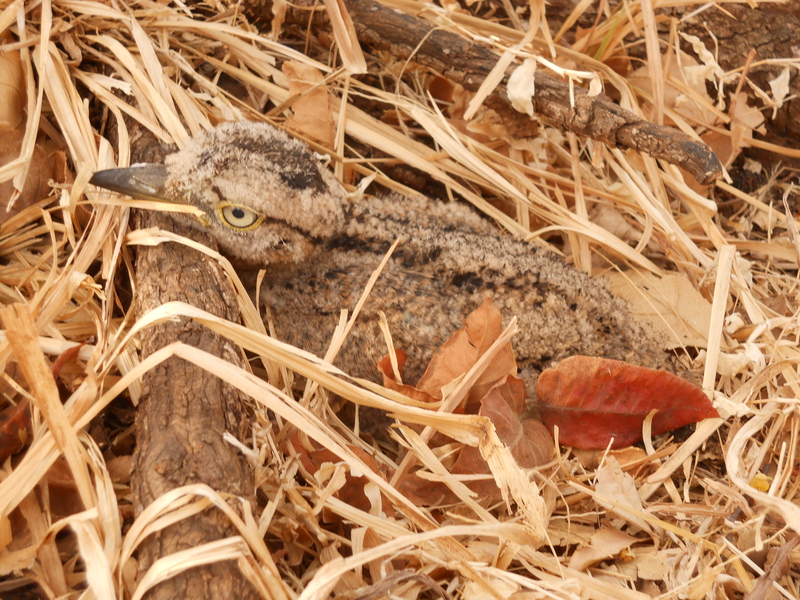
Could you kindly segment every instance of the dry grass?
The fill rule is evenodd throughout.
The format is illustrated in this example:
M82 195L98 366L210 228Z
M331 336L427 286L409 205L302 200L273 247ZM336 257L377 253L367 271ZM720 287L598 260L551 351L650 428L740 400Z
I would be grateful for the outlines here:
M769 200L794 194L780 173L752 196L723 183L706 190L690 186L677 168L544 128L538 139L516 140L482 107L469 122L462 118L470 97L455 89L454 108L438 107L426 93L432 74L411 63L367 61L384 90L350 77L314 30L304 53L257 33L236 7L210 2L197 17L180 5L46 0L8 3L0 15L0 32L13 31L2 51L19 54L26 123L20 158L0 168L0 180L23 181L39 134L66 153L72 185L56 185L46 203L30 206L3 224L0 236L0 302L25 305L2 312L5 335L0 341L6 403L30 397L35 407L30 447L4 464L0 485L0 595L7 598L21 580L35 579L50 596L77 596L87 585L97 598L140 597L156 571L136 589L131 554L161 515L182 516L212 503L227 509L243 537L176 558L170 567L240 556L255 581L278 569L267 596L292 598L361 597L386 576L397 598L433 597L435 585L463 598L561 598L728 597L751 590L765 560L800 529L798 501L798 376L796 275L800 245L782 204ZM677 275L705 299L699 319L668 301L657 316L680 349L690 329L702 350L695 364L724 418L703 422L687 440L658 439L656 447L591 455L560 447L558 459L530 473L519 469L477 417L432 417L376 385L351 380L307 353L270 339L243 290L246 329L183 305L166 305L134 324L118 275L131 267L130 245L156 242L151 234L127 232L127 210L111 195L86 187L92 171L128 163L131 149L121 116L132 117L162 140L181 144L189 136L224 120L263 119L262 107L290 101L289 82L277 65L287 59L316 67L323 75L337 129L331 154L336 173L355 186L368 173L388 189L406 190L380 170L388 160L413 166L517 235L538 241L570 256L578 267L598 275L609 270ZM131 523L129 431L99 430L125 395L136 403L140 375L172 352L203 366L250 394L263 410L247 452L256 469L256 484L269 503L239 518L217 494L201 487L173 493ZM436 511L413 504L347 444L359 444L382 468L396 469L401 456L365 444L331 425L322 389L362 405L392 409L410 422L422 420L462 441L495 449L494 477L509 501L495 505L473 497L413 430L403 429L408 455L449 485L461 502ZM648 2L634 2L598 23L593 39L604 41L599 47L564 49L538 32L531 45L519 46L525 33L498 22L409 0L389 0L385 4L435 20L440 26L486 42L520 62L535 50L567 68L596 72L621 92L623 104L635 110L649 95L648 116L666 115L685 130L704 129L702 118L675 112L660 84L651 93L625 79L605 64L636 34L653 58L660 48ZM139 363L134 339L144 326L176 314L194 317L263 358L272 375L265 380L185 346L171 346ZM292 424L340 460L309 475L295 456L278 451L280 428ZM336 498L346 472L366 474L373 509L364 512ZM62 371L66 402L48 374L44 359L86 341L73 364ZM279 385L281 369L298 373L316 383L299 403ZM354 98L393 106L399 119L392 125L356 107ZM698 94L702 109L721 117L717 130L730 137L729 118ZM222 75L240 83L247 92L237 97L219 83ZM595 549L595 560L569 562L580 545ZM779 579L783 596L798 597L797 580ZM617 491L596 491L610 472L619 479ZM119 152L98 133L117 128ZM357 152L369 146L388 158L372 161ZM359 65L358 53L348 44L347 64ZM761 490L750 485L759 473L769 476ZM632 541L608 540L621 532L636 536ZM727 198L722 219L713 198ZM406 568L417 574L409 579L396 574ZM738 73L720 75L735 84ZM639 493L623 493L629 481ZM347 36L346 21L336 35Z

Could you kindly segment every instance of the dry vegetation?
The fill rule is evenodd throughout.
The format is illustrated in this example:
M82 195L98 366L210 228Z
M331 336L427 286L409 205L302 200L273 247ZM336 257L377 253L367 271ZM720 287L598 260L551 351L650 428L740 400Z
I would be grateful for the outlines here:
M350 76L341 61L358 66L359 57L343 31L333 34L323 19L308 28L275 25L261 36L237 6L212 1L188 9L181 3L44 0L7 3L0 16L8 96L7 130L22 132L0 170L0 180L21 183L32 168L43 183L17 200L23 208L5 220L0 231L0 302L25 306L1 312L5 333L0 340L5 406L30 398L34 407L27 449L4 462L0 486L0 596L12 598L24 581L35 580L48 597L76 597L87 587L96 598L137 598L166 572L202 562L238 557L249 578L267 580L271 597L428 598L721 598L748 593L776 553L800 531L797 399L800 395L796 276L800 249L790 171L770 172L765 185L748 193L724 182L701 188L673 166L541 126L536 138L513 139L493 112L479 106L465 119L472 96L412 62L366 54L369 76ZM295 104L294 128L330 157L338 178L354 187L371 174L382 187L403 191L396 164L417 168L408 181L428 181L428 192L468 201L514 235L545 243L594 275L611 274L615 286L671 337L673 349L697 372L723 418L706 420L682 441L663 435L639 448L591 454L559 446L555 460L528 472L503 458L488 462L504 500L475 497L448 469L454 457L431 452L423 436L404 428L395 448L371 446L344 432L326 412L329 391L358 404L396 408L397 394L347 379L301 351L283 346L257 330L209 319L206 323L263 359L253 369L269 382L182 346L171 350L212 370L253 396L259 417L244 451L255 468L258 503L237 516L217 493L201 486L168 494L134 521L130 501L132 410L140 395L136 380L166 352L138 361L135 338L142 327L175 314L165 309L133 323L129 272L136 245L159 241L153 232L128 232L127 209L118 197L86 186L92 171L127 164L131 151L124 117L138 122L164 142L176 143L223 120L268 119L282 125L296 96L283 63L321 73L310 109ZM761 116L741 95L733 110L708 95L710 89L735 90L742 71L722 72L710 54L676 56L682 17L696 7L680 7L660 64L648 63L653 77L629 69L628 51L658 42L650 1L634 2L599 18L593 33L580 35L569 53L540 31L521 45L531 12L523 7L512 20L471 13L450 1L439 7L411 0L384 2L509 54L514 61L541 56L568 70L596 73L626 108L705 135L725 163L749 142ZM136 545L165 518L179 518L210 503L226 508L243 536L161 563L136 588ZM456 501L439 508L419 507L397 492L395 473L405 454L452 489ZM430 422L464 442L491 450L494 436L477 418L438 417ZM330 452L315 473L284 442L285 429L294 426ZM340 498L348 476L361 476L369 504L360 508ZM297 403L283 386L282 368L315 381ZM317 143L319 125L302 121L303 110L332 116L328 148ZM54 381L44 363L83 343ZM797 598L798 583L791 573L777 573L778 593ZM260 324L245 293L241 295L245 315ZM770 90L761 100L780 104L780 91ZM107 140L113 128L118 148Z

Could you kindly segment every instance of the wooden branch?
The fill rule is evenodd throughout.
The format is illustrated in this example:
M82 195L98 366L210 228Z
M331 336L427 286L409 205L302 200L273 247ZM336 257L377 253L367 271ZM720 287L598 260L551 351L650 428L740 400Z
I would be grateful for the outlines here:
M535 73L536 92L532 99L534 111L561 129L594 139L612 147L631 148L682 167L703 184L710 184L722 174L722 168L718 159L708 146L674 128L653 124L622 108L604 95L590 96L583 88L574 88L574 106L571 101L569 84L540 70ZM384 51L401 60L409 58L464 86L469 91L477 91L500 57L492 51L457 34L438 29L425 20L384 6L374 0L345 0L346 7L353 21L360 42L377 50ZM534 120L512 108L506 92L506 83L514 67L510 67L495 93L486 98L486 104L500 115L509 133L518 137L532 137L538 134L538 125ZM257 23L268 24L272 16L271 0L244 0L244 7ZM307 11L289 12L286 21L299 22L312 18ZM297 0L302 5L311 4L310 0Z
M137 412L137 438L132 485L136 515L165 492L187 484L205 483L217 491L243 497L252 497L254 476L240 452L221 438L226 431L243 440L248 437L249 426L244 395L198 366L173 356L143 376L143 396ZM235 322L241 320L234 291L221 268L210 258L181 244L170 243L139 249L136 265L136 318L168 301L183 301ZM150 600L259 598L257 592L242 574L233 560L193 568L157 585L145 596ZM238 534L220 511L212 508L194 517L180 521L147 538L139 548L140 575L158 559L172 553ZM237 364L242 364L242 352L235 344L189 319L181 319L146 329L141 336L141 355L145 357L173 342L179 340ZM163 213L138 213L139 227L161 227L215 248L214 241Z
M533 98L534 111L562 129L600 141L612 147L618 146L638 150L682 167L703 184L710 184L721 175L722 169L719 160L709 147L674 128L653 124L622 108L603 95L591 96L581 88L574 88L574 107L571 103L569 84L538 70L535 75L536 92ZM499 59L495 53L454 33L435 28L424 20L386 7L373 0L344 0L361 42L401 59L413 56L414 60L461 84L469 91L476 91ZM531 134L536 128L530 118L511 107L505 88L511 68L494 95L486 103L500 113L508 130L517 135Z

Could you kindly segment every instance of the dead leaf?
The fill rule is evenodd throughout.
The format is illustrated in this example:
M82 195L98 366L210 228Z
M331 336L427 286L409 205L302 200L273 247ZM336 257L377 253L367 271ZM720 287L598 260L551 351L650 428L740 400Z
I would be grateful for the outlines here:
M47 472L46 478L49 489L50 509L53 520L79 513L85 509L78 490L73 473L66 459L62 455L52 465Z
M614 557L624 550L629 548L640 540L617 529L603 527L591 536L589 544L578 548L573 554L569 562L568 568L582 571L597 563Z
M523 381L516 377L517 367L510 344L506 344L468 393L468 401L459 409L468 414L478 414L491 420L501 442L508 447L516 463L523 468L533 468L550 461L555 443L543 423L525 414L527 392ZM489 298L466 318L463 326L434 355L425 373L416 387L396 383L388 356L383 357L378 366L384 376L384 385L413 399L425 402L431 402L442 398L442 387L466 373L491 346L502 332L502 317ZM427 480L411 472L405 479L401 487L403 493L423 505L455 501L455 496L444 483ZM459 475L489 475L491 471L478 448L464 445L450 472ZM465 483L469 488L480 496L501 500L503 496L492 478ZM401 371L405 361L405 353L397 351L398 366ZM441 445L453 443L449 439Z
M51 372L54 379L58 379L59 376L62 369L66 364L76 360L78 357L82 348L87 344L87 341L66 350L58 356L51 366Z
M366 487L370 480L365 476L353 475L348 468L344 484L334 495L344 502L369 514L373 504ZM343 461L330 450L316 446L310 449L301 439L299 433L295 432L289 440L292 447L299 455L303 467L312 475L316 474L323 464L328 463L338 464ZM358 446L346 445L352 452L376 473L380 473L380 469L372 456ZM391 502L381 493L381 506L384 512L391 510Z
M411 385L398 383L393 372L389 355L387 353L379 362L377 366L383 377L383 383L384 387L398 392L414 400L427 403L433 403L438 401L438 399L423 391L422 391ZM406 360L406 353L401 349L395 349L399 371L402 377Z
M597 483L595 489L598 495L594 499L600 505L646 532L652 531L650 525L638 515L624 509L629 508L639 512L643 512L643 506L634 479L630 474L623 472L617 460L609 456L604 464L596 472Z
M510 76L507 83L507 94L513 108L519 112L531 116L533 115L533 109L532 98L535 94L535 75L537 64L534 59L528 58L523 61L522 65L516 67Z
M437 75L430 80L428 84L428 89L432 97L443 102L450 103L453 101L455 87L460 85L450 79Z
M27 398L14 405L10 405L0 413L0 463L4 462L8 457L20 451L31 439L31 426L30 403Z
M289 80L289 93L298 97L291 102L292 115L286 120L286 128L316 141L326 148L333 149L335 142L335 125L331 116L332 112L327 89L322 73L314 67L298 61L287 61L282 67L283 72Z
M23 188L20 195L12 207L8 210L9 203L13 196L14 190L13 181L0 182L0 224L5 223L7 219L48 196L49 190L48 183L53 174L53 161L52 156L48 156L37 143L34 148L29 171ZM4 122L0 122L0 167L5 165L19 158L22 145L22 134L16 129Z
M647 581L663 581L671 570L671 566L668 553L661 551L653 553L638 553L634 560L630 565L635 571L636 576Z
M607 275L612 293L626 300L631 306L633 315L642 321L652 324L655 330L664 335L667 341L666 348L672 349L687 346L707 349L711 312L711 305L694 287L685 275L678 273L672 273L659 278L649 273L627 271L623 273L611 273Z
M20 55L19 51L0 52L0 168L19 158L21 150L22 134L20 129L24 129L25 118L26 90ZM9 211L9 204L15 192L14 185L11 180L0 182L0 224L5 223L9 217L45 197L48 192L48 181L52 174L52 165L43 150L37 145L34 150L29 171L20 195ZM7 32L0 37L0 42L13 42L12 36Z
M524 383L516 377L508 376L496 384L479 403L481 407L478 414L489 418L494 425L499 439L511 450L512 455L519 466L523 468L533 468L548 462L552 457L554 442L547 428L539 420L523 415L525 394ZM470 446L464 446L451 472L455 474L488 474L492 471L482 457L478 448ZM488 480L466 484L480 496L501 499L500 491L492 480Z
M622 240L636 244L641 237L641 231L632 225L618 209L611 204L597 203L591 209L589 214L590 220ZM648 248L655 250L661 246L652 238L648 244Z
M0 123L6 123L12 128L16 128L24 124L24 109L27 97L20 55L19 51L10 51L0 52ZM6 31L0 38L0 42L4 43L13 42L13 37Z
M564 360L554 369L546 369L538 380L537 391L542 419L551 431L559 427L559 443L586 449L599 449L607 447L613 438L612 449L628 446L641 440L643 420L653 411L657 410L652 421L652 434L656 435L706 418L719 416L702 390L688 382L667 372L635 366L624 362L595 357L575 356Z
M482 305L467 317L462 328L455 333L434 355L429 365L416 387L420 390L438 399L442 399L442 388L446 385L467 372L488 349L502 332L502 317L488 297ZM480 400L496 382L507 375L516 375L517 367L510 344L507 344L499 353L478 379L467 397L467 405Z
M747 104L748 99L746 94L742 92L736 97L734 109L732 116L733 119L730 126L730 141L732 148L732 154L725 159L718 155L722 164L728 166L733 162L743 148L749 147L755 131L761 134L766 132L763 124L765 120L763 115L758 107L752 107Z
M542 422L523 415L525 394L524 383L519 378L508 376L496 384L480 402L480 410L478 414L489 418L494 425L499 438L511 451L517 463L524 468L533 468L549 461L552 456L554 443L552 437ZM491 472L476 447L465 446L451 471L454 473L487 474Z
M643 449L635 446L631 446L615 450L607 450L604 448L601 450L589 450L574 448L573 454L583 467L588 470L596 470L602 463L606 456L614 456L621 465L625 466L628 471L629 465L645 461L648 455Z
M523 380L508 375L494 385L480 401L479 415L489 418L494 425L499 439L509 448L516 463L523 468L534 468L548 462L552 457L554 446L553 439L543 423L524 414L526 392ZM431 505L441 502L453 502L457 500L444 483L427 481L418 477L408 477L402 489L404 494L410 494L423 505ZM464 445L450 472L455 475L490 475L491 471L478 448ZM502 493L492 478L467 482L467 486L480 497L502 501Z
M772 119L775 119L778 110L782 107L784 102L790 91L790 69L788 66L783 68L780 74L776 77L768 82L772 92L774 104L773 109Z
M701 64L691 55L681 51L678 58L671 48L661 57L664 64L664 98L664 105L671 108L692 122L710 126L717 122L717 115L713 108L714 102L707 93L705 82L714 78L719 67L715 64ZM627 79L631 85L641 89L652 96L654 86L649 68L645 66L634 71ZM670 80L683 83L694 92L691 97ZM670 119L665 118L665 124L673 124Z
M122 455L106 459L106 467L111 481L116 484L129 484L133 468L133 455Z

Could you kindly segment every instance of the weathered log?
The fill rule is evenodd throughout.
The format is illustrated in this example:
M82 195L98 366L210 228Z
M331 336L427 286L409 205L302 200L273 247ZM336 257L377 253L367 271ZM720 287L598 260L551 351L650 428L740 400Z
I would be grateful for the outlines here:
M222 438L227 431L240 439L246 439L250 428L245 396L209 372L180 358L173 357L158 365L143 377L143 393L137 416L137 446L131 483L137 516L156 499L170 490L193 483L205 483L217 491L247 498L253 496L253 473L240 452ZM141 246L137 254L135 284L136 317L167 302L181 301L201 308L221 317L238 323L240 316L233 288L219 265L209 257L182 244L170 243L153 247ZM255 598L260 597L233 560L192 568L154 587L146 596L149 600ZM227 518L217 509L210 508L197 515L174 524L148 537L138 549L140 573L144 573L158 558L237 534ZM181 341L240 365L243 359L241 351L235 344L190 319L182 318L145 329L140 337L142 358L171 343ZM141 213L135 216L139 227L159 227L193 239L213 248L215 242L165 213Z
M673 127L656 125L621 107L604 95L590 96L586 90L575 87L571 93L569 84L540 70L535 73L536 92L532 99L534 111L561 129L594 139L613 147L631 148L682 167L703 184L711 183L722 173L720 162L708 146ZM353 21L360 42L375 49L391 53L396 59L412 59L469 89L476 92L500 58L493 51L455 33L437 28L424 19L388 8L373 0L346 0L345 5ZM512 136L523 137L536 134L537 124L527 116L513 109L507 95L506 84L514 66L511 66L495 92L485 103L499 113ZM252 14L263 21L269 19L271 6L259 0L250 0L244 4Z
M136 514L169 490L193 483L205 483L217 491L243 497L253 496L253 473L240 452L221 437L226 432L245 440L249 430L245 396L209 372L180 358L172 357L148 372L143 379L143 393L137 416L137 446L132 484ZM167 302L182 301L237 323L240 317L233 289L219 265L207 256L181 244L170 243L139 249L136 265L136 317ZM246 598L260 597L232 560L191 569L153 588L147 597L151 600ZM210 508L200 514L172 525L146 539L139 548L140 573L145 571L158 558L238 533L218 509ZM146 329L140 337L142 358L177 340L242 365L242 352L233 343L190 319L182 318ZM139 213L140 227L159 226L214 248L214 241L163 213Z

